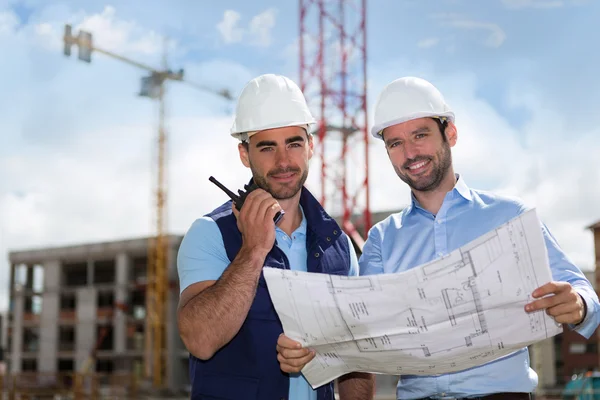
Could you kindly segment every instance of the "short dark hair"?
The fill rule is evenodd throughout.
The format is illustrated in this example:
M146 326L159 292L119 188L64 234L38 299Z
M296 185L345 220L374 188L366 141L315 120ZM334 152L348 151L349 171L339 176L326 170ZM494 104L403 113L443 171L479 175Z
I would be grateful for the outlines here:
M444 141L447 141L447 138L445 130L448 125L448 121L444 119L445 120L441 120L440 118L433 118L433 119L436 123L437 124L441 134Z

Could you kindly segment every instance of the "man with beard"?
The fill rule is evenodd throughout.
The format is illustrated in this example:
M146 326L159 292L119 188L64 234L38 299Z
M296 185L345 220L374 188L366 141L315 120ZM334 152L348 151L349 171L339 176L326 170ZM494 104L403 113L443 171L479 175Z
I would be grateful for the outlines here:
M340 275L357 275L358 264L352 244L337 224L303 185L307 178L309 161L313 153L313 141L310 129L315 123L302 93L295 83L283 76L268 74L252 79L245 87L239 97L231 134L242 142L238 146L241 162L252 171L252 181L260 187L248 195L240 211L229 201L194 222L184 238L178 253L178 267L181 294L178 312L178 323L180 334L190 354L190 374L192 386L192 399L217 398L221 399L300 400L334 400L333 382L313 390L301 374L280 368L276 349L278 338L292 347L287 353L290 365L305 364L315 354L282 334L283 330L270 298L262 271L263 266ZM340 399L372 399L374 394L373 379L370 374L353 373L339 379ZM276 226L274 217L281 209L286 213Z
M402 272L446 255L526 211L526 207L518 200L470 188L462 175L454 174L451 149L457 142L457 129L454 123L455 117L441 94L431 83L419 78L405 77L394 81L384 88L376 104L372 135L383 141L389 158L397 174L411 189L411 205L374 226L370 231L359 262L361 275ZM397 399L442 399L447 398L528 399L537 384L537 375L529 366L530 361L527 347L500 359L474 368L455 373L432 376L401 376L397 389ZM537 288L532 294L535 300L525 306L524 313L543 309L558 322L587 338L593 334L599 323L599 303L596 293L579 268L572 263L560 248L545 225L541 224L554 281Z

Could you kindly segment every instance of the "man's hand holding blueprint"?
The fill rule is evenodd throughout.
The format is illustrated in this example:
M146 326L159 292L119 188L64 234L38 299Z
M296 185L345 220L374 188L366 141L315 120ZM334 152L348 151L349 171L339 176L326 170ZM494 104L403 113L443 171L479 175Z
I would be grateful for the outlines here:
M523 307L533 301L532 292L552 280L545 245L535 210L531 210L442 258L402 273L359 277L347 277L263 268L271 297L283 326L285 335L316 352L315 357L301 371L314 388L350 372L359 371L398 375L405 374L432 375L462 370L489 362L533 343L561 333L563 327L542 310L527 314Z

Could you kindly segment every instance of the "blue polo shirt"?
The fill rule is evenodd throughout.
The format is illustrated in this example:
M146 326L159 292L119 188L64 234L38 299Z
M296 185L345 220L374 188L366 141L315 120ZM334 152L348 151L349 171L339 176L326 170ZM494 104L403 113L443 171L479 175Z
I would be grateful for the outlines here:
M208 217L201 217L194 222L186 234L181 244L178 255L177 263L181 292L190 285L197 282L209 280L217 280L230 263L220 231L215 221ZM299 227L289 236L280 228L276 226L276 244L288 258L291 270L307 271L306 231L307 223L301 206L302 221ZM290 374L289 400L316 400L316 393L301 374ZM350 276L358 275L358 261L353 245L349 242L350 254Z

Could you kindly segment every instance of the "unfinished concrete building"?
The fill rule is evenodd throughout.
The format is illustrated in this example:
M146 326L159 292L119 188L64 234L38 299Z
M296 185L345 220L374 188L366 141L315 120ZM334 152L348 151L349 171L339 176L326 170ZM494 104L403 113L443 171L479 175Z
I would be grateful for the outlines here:
M145 332L150 331L146 313L146 287L148 239L128 240L63 247L11 252L9 256L11 266L10 303L8 317L6 357L10 374L28 371L43 373L62 372L128 372L142 380L147 373L145 359L151 355L145 351ZM170 289L168 293L166 347L166 387L175 391L185 390L188 380L188 354L181 341L177 330L176 313L179 291L175 257L183 236L168 236L169 248L169 273ZM90 357L96 347L97 351L94 361Z

